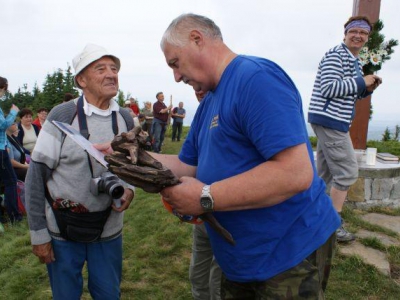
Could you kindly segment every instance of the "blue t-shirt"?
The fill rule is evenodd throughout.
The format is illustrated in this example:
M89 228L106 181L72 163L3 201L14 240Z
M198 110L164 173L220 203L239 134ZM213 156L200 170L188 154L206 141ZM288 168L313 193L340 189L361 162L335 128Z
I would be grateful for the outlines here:
M186 110L183 108L181 108L177 107L175 113L181 115L186 114ZM181 117L174 117L174 123L183 123L183 118Z
M290 198L280 204L265 208L224 212L214 212L214 216L232 235L236 242L235 246L230 245L216 232L207 226L214 254L226 277L230 280L242 282L263 281L297 265L325 242L341 224L329 197L325 193L325 184L317 175L314 164L312 149L309 142L302 109L301 98L294 84L285 72L276 64L265 59L246 56L237 56L226 68L216 89L208 94L201 102L195 116L188 136L179 155L180 160L190 165L197 166L197 178L208 185L247 171L268 160L276 154L292 146L306 143L314 171L313 183L309 189Z

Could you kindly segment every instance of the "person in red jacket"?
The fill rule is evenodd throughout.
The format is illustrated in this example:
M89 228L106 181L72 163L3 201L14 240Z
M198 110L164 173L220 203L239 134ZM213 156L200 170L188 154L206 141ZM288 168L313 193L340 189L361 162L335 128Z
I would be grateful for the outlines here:
M130 107L135 114L137 116L138 116L140 112L139 111L139 107L137 103L137 99L136 101L133 97L131 98L130 99Z
M40 129L38 130L40 130L46 119L48 114L48 110L45 108L39 108L37 111L37 118L31 123L35 125Z

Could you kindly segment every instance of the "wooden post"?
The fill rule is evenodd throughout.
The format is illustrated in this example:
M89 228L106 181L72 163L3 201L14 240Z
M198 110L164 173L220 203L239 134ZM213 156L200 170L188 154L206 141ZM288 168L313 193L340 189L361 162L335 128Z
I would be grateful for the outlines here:
M366 149L367 136L369 120L370 116L371 96L365 98L356 102L355 109L355 117L353 120L350 130L350 134L352 141L354 149ZM373 24L379 19L379 17L381 0L353 0L353 16L362 15L367 16Z

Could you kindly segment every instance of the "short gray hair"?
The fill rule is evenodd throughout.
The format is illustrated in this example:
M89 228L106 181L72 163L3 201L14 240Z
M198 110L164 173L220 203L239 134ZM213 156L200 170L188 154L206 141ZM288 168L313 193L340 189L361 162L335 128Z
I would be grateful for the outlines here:
M176 46L181 47L187 44L188 40L188 34L193 30L198 30L204 35L210 38L215 39L223 40L222 34L219 27L210 19L204 16L189 13L187 14L183 14L174 19L169 26L165 32L162 38L160 45L163 51L166 43Z

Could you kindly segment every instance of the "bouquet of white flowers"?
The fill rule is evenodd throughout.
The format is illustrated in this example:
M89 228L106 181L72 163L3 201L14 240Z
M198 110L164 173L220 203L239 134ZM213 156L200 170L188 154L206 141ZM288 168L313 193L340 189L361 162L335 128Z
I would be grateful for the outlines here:
M373 49L371 50L367 47L363 47L359 54L359 57L363 66L368 65L366 64L371 64L375 66L380 66L383 62L383 58L387 56L389 54L388 53L384 47L380 49Z
M384 35L380 33L384 26L381 20L378 20L374 25L372 31L369 36L369 40L359 53L359 57L361 61L363 67L363 71L365 75L373 74L381 69L383 62L390 59L390 55L395 51L392 48L398 45L398 41L393 39L389 40L388 42L384 42Z

